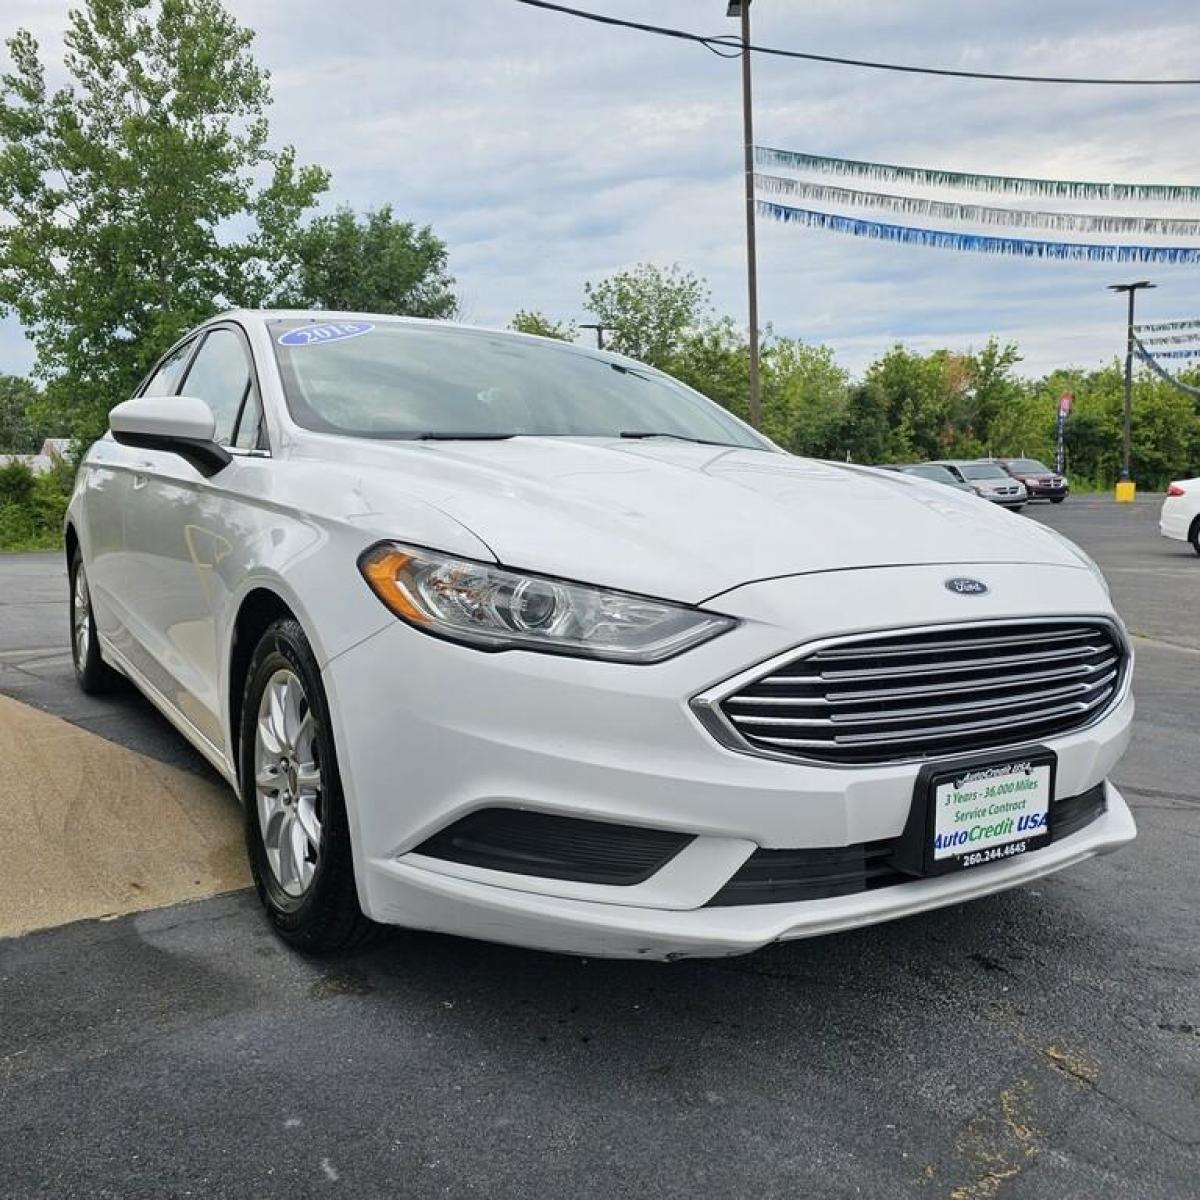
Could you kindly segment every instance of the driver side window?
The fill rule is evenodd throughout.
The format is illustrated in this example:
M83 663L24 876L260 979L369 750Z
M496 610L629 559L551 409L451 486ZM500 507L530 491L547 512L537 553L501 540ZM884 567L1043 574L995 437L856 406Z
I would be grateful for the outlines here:
M208 333L178 390L181 394L198 398L206 402L215 417L215 440L222 445L233 445L244 403L248 414L257 408L249 362L240 338L231 328L217 328ZM244 444L240 436L237 444Z

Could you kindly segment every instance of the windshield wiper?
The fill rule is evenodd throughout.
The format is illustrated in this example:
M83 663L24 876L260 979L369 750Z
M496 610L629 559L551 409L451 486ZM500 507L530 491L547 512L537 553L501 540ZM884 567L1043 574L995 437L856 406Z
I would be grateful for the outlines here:
M651 431L620 431L618 436L623 439L635 439L666 438L698 444L743 449L748 448L732 443L728 443L667 432Z

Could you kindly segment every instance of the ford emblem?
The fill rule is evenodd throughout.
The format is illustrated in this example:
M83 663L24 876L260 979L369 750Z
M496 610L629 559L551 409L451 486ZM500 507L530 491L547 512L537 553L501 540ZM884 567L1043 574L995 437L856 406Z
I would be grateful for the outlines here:
M980 580L968 577L952 577L944 580L944 586L953 593L964 596L983 595L989 592L988 586Z

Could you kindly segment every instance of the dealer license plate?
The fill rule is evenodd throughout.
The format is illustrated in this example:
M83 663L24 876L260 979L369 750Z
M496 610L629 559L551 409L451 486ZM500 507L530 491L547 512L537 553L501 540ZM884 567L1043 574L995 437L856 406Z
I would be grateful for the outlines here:
M1053 785L1053 762L1034 758L1020 758L993 765L975 766L936 778L932 791L931 855L934 871L957 867L971 867L1016 856L1043 845L1048 837Z

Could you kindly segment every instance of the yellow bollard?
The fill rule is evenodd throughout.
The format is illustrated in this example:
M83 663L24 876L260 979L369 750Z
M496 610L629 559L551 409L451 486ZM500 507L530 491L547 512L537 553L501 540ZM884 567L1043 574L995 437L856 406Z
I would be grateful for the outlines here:
M1119 503L1129 503L1134 501L1136 493L1136 485L1134 481L1130 480L1121 480L1116 483L1115 490L1115 501Z

